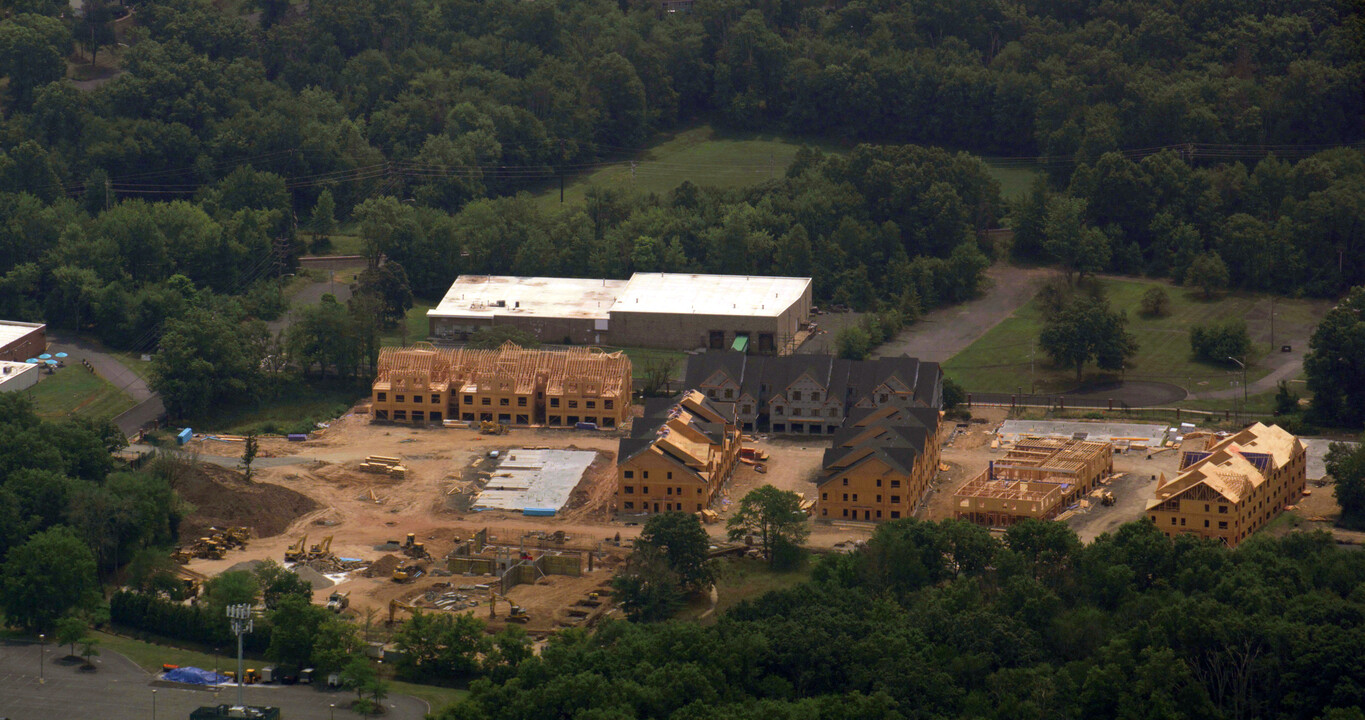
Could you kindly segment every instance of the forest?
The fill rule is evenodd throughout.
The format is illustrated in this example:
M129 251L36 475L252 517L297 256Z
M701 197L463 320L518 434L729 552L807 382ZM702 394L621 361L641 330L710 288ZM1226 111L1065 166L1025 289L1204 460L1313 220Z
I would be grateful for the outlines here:
M562 718L812 719L991 718L1013 719L1244 718L1358 719L1365 704L1364 625L1365 554L1338 548L1327 533L1256 536L1235 550L1187 535L1172 541L1148 522L1130 523L1084 547L1062 523L1023 521L997 539L985 529L965 522L900 520L881 525L865 548L818 558L811 582L742 604L713 624L611 622L590 635L570 629L518 665L514 676L475 680L470 698L438 715L443 720Z
M67 17L58 0L8 0L0 23L0 70L7 78L0 147L0 315L95 333L114 347L154 349L170 321L217 296L234 320L271 319L283 310L277 280L342 222L357 228L371 252L400 262L417 297L436 298L461 271L625 277L634 270L812 274L818 302L915 314L974 295L985 265L1002 253L982 232L1005 222L1017 229L1016 257L1183 279L1193 257L1221 255L1236 287L1332 297L1365 280L1362 94L1365 72L1359 4L1327 1L1284 3L945 3L698 0L690 12L670 13L653 1L467 2L345 0L313 6L258 0L250 17L202 0L92 1L81 18ZM612 160L632 157L657 134L705 120L733 132L762 128L844 145L847 153L802 152L783 181L727 192L683 183L667 196L627 197L595 190L585 205L547 211L517 195ZM1039 168L1047 179L1017 206L1004 203L978 156L985 154ZM120 42L120 74L92 89L66 81L66 65ZM1043 236L1064 231L1068 222L1104 237L1081 258Z

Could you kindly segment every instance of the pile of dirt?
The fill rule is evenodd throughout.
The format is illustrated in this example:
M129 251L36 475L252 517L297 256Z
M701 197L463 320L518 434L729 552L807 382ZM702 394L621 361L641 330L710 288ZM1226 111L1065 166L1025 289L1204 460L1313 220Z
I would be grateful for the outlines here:
M182 499L194 506L194 511L183 519L180 525L180 536L183 541L190 541L206 535L210 527L240 526L250 528L254 538L269 537L283 532L298 518L316 509L318 505L314 500L291 489L268 483L250 483L238 472L207 463L202 463L178 479L174 487Z
M371 578L376 577L386 577L391 576L396 569L402 564L402 558L391 554L385 555L371 565L364 571L364 575Z
M584 472L582 477L559 512L561 518L577 521L602 521L610 519L610 507L615 493L616 477L615 454L608 451L598 451L593 461Z

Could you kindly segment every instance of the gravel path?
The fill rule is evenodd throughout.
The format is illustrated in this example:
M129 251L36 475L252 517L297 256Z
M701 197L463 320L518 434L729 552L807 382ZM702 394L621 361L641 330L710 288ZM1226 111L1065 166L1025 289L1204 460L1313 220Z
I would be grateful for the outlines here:
M923 360L942 363L970 345L1032 298L1040 281L1056 271L1049 268L1024 268L998 262L986 271L992 286L980 297L968 302L932 311L876 350L873 357L895 357L903 354Z

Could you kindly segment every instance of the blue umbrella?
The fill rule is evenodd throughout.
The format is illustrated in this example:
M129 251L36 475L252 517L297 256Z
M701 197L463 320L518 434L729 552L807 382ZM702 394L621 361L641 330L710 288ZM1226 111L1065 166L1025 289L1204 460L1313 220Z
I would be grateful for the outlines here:
M45 361L45 363L50 366L55 366L59 363L55 360L49 359Z
M56 359L57 358L64 358L68 357L68 354L64 352L59 352L55 354Z
M38 364L39 362L40 361L36 358L30 358L25 361L25 362L29 364Z
M52 357L49 353L45 353L38 356L38 359L47 360L51 358Z

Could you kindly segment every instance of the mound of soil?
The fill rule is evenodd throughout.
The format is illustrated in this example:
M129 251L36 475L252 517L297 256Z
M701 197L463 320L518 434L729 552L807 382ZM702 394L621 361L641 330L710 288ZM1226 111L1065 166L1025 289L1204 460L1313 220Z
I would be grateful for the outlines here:
M314 500L291 489L268 483L248 483L239 472L203 462L193 471L177 482L175 488L181 497L195 507L194 511L182 520L180 528L181 541L190 541L205 536L210 527L240 526L251 528L252 537L260 538L272 536L282 532L299 517L319 508Z
M402 559L394 555L385 555L368 567L364 572L365 577L384 577L391 576L396 569L402 564Z

